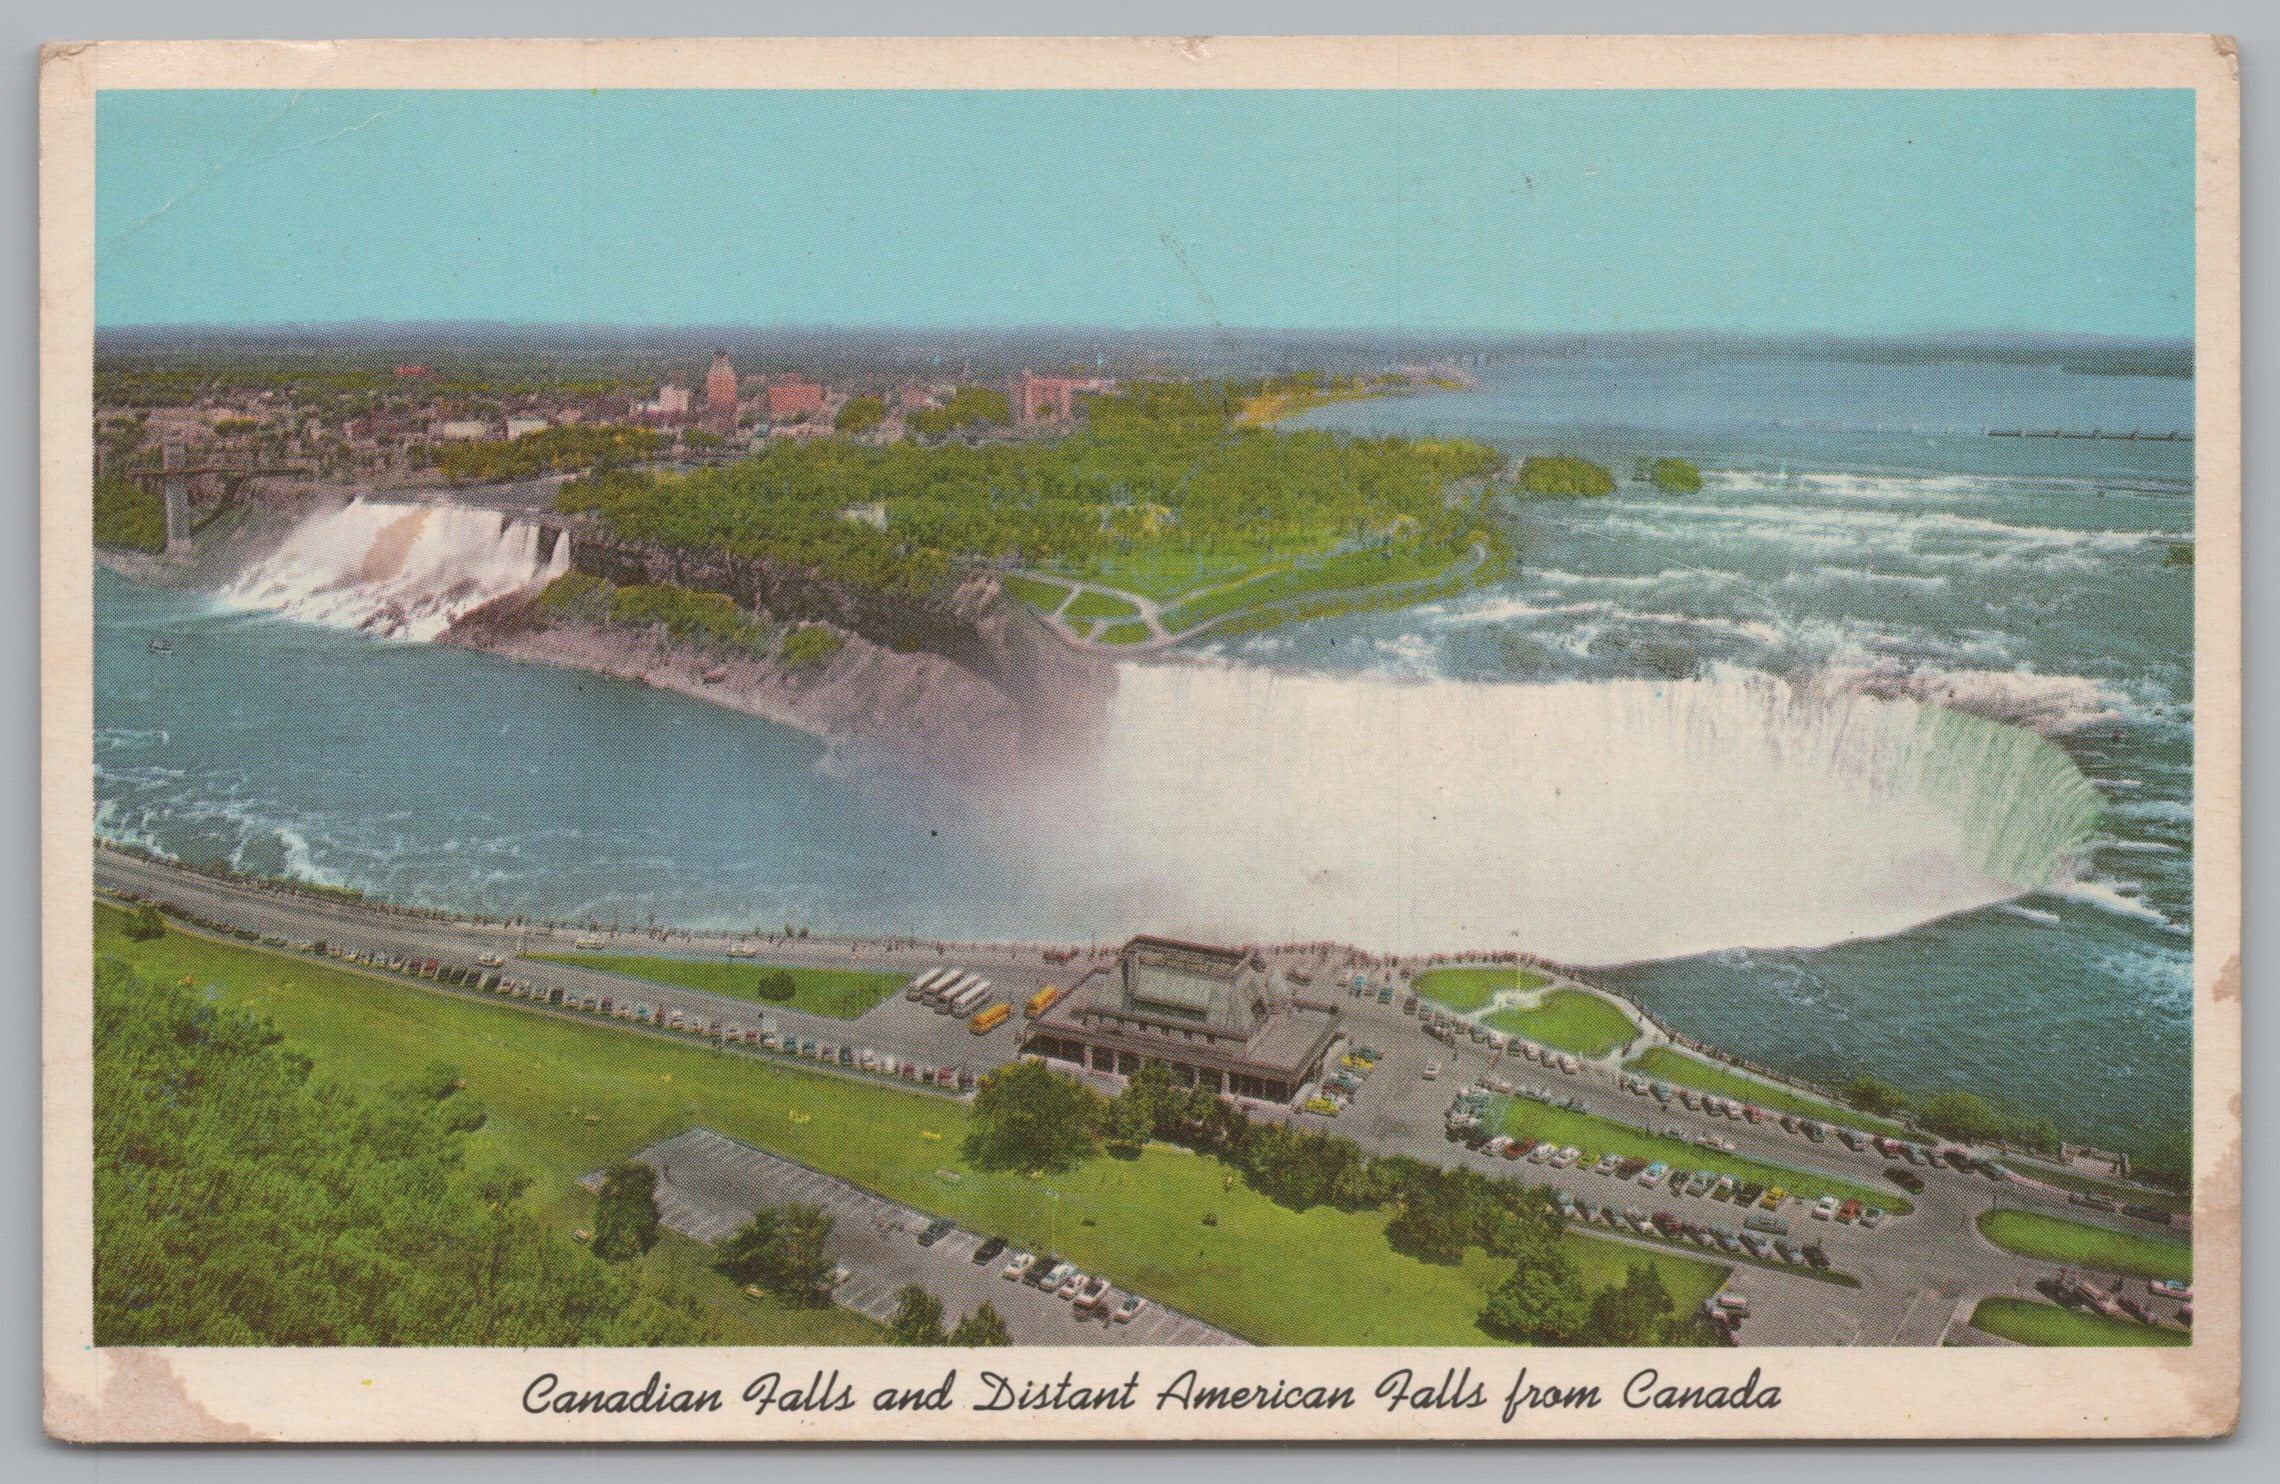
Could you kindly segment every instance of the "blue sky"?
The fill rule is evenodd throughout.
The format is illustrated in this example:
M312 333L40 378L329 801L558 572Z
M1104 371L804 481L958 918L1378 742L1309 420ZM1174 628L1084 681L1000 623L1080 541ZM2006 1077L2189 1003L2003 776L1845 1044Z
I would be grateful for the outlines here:
M1375 327L1428 332L1694 329L1852 334L2010 330L2186 337L2192 326L2193 97L2189 91L1295 92L112 92L98 100L97 317L101 325L475 319L549 323Z

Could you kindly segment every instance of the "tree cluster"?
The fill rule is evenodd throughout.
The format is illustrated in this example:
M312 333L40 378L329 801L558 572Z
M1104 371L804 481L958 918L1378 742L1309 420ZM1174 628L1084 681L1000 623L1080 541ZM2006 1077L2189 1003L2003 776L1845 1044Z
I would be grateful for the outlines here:
M1611 495L1615 488L1615 477L1606 467L1579 457L1563 455L1532 455L1524 458L1515 486L1524 495L1555 498Z
M1104 565L1142 549L1170 559L1317 551L1338 543L1388 539L1443 546L1460 537L1470 514L1444 497L1450 482L1494 473L1502 458L1486 445L1452 440L1349 439L1318 430L1288 433L1230 427L1222 391L1144 387L1091 401L1088 427L1056 441L931 445L909 441L882 447L832 437L780 442L733 464L678 474L609 470L566 484L556 497L559 509L600 514L622 538L795 565L877 590L915 594L933 590L957 560L1004 560L1098 574ZM876 504L886 508L886 530L845 518L845 511ZM1171 404L1162 417L1139 411L1161 402Z
M705 1343L716 1336L692 1301L645 1275L612 1271L563 1235L543 1229L522 1204L530 1178L507 1163L467 1162L465 1137L485 1119L450 1067L437 1063L383 1095L361 1095L325 1076L263 1017L193 989L147 981L115 958L98 963L94 999L94 1337L100 1345L636 1345Z
M793 1203L756 1211L751 1220L728 1235L716 1247L715 1268L742 1283L757 1286L795 1307L821 1308L831 1300L828 1280L832 1265L825 1249L834 1221L820 1206Z
M510 440L480 440L450 444L437 451L436 466L453 484L485 483L532 477L540 473L582 471L605 465L651 457L666 445L666 437L659 431L629 424L571 424L538 430Z
M908 1284L898 1291L896 1305L887 1325L894 1344L909 1346L995 1347L1011 1345L1010 1331L993 1304L985 1300L945 1333L943 1326L944 1307L940 1299L919 1284Z

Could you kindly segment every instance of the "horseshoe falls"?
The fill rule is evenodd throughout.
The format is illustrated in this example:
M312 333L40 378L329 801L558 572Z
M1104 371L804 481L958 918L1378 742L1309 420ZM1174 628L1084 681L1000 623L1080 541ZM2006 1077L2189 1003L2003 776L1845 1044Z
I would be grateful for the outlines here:
M1759 673L1674 682L1634 680L1524 684L1290 673L1234 664L1136 664L1125 667L1100 768L1082 792L1098 805L1080 859L1060 864L1106 896L1128 896L1180 932L1286 941L1329 938L1411 953L1514 946L1578 965L1662 959L1732 948L1810 948L1897 932L2064 881L2100 818L2096 792L2060 748L2029 731L1913 700L1814 692Z

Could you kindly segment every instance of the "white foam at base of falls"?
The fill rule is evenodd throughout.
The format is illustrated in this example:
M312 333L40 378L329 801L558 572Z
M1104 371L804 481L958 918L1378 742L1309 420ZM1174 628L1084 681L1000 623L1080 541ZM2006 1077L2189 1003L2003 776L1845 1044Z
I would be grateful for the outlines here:
M2097 822L2098 795L2060 749L2034 734L1913 700L1808 692L1756 672L1683 682L1623 681L1527 685L1288 674L1235 664L1126 665L1098 769L1053 804L1065 849L1050 865L1103 919L1149 919L1164 929L1252 941L1337 940L1404 952L1516 947L1582 965L1660 958L1738 947L1809 947L1888 933L2036 890L2067 871Z

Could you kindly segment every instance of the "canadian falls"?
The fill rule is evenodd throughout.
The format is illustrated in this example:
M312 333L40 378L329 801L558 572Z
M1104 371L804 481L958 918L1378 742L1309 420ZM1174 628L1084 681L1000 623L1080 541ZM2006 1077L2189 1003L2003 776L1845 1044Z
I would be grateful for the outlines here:
M390 638L429 642L443 633L458 616L507 593L544 585L569 569L570 542L556 536L549 551L546 533L534 522L495 510L457 505L357 500L303 520L274 553L251 567L218 594L224 604L332 627L360 629Z
M1584 966L1748 947L1812 947L1888 933L2039 890L2070 872L2100 817L2097 792L2059 748L2036 734L1929 703L1802 687L1753 671L1682 681L1624 680L1536 685L1289 674L1240 664L1125 664L1098 767L1070 808L1095 811L1084 858L1062 864L1063 881L1185 932L1257 941L1337 940L1406 953L1513 948Z

